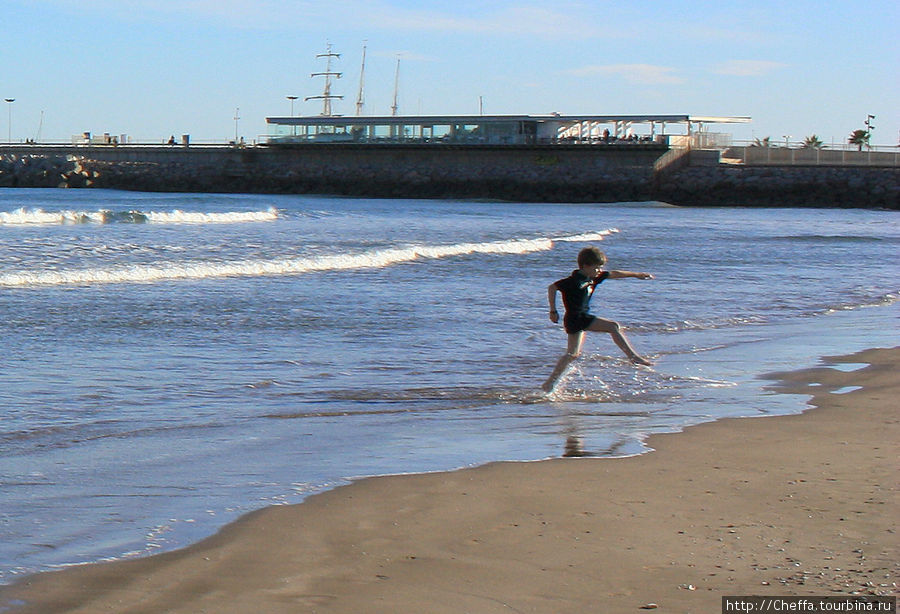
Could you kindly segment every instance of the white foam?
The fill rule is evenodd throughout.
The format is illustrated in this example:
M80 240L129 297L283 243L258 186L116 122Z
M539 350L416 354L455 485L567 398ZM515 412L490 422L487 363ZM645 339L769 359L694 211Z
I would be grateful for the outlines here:
M79 223L85 214L79 214L73 211L61 211L49 212L42 209L29 209L21 208L10 212L0 212L0 225L56 225L68 223Z
M227 212L206 213L175 210L167 212L145 211L117 211L105 210L89 211L67 210L49 211L39 208L27 209L23 207L10 212L0 212L0 226L26 226L59 225L92 223L101 224L116 222L142 222L158 224L212 224L272 221L278 219L278 212L274 207L261 211Z
M824 310L824 314L833 314L843 311L847 311L864 308L889 306L900 301L900 292L891 292L867 300L863 300L853 303L847 303L840 305L830 307Z
M580 242L601 241L607 236L620 231L615 228L610 228L602 231L556 238L552 241L565 242Z
M278 212L274 207L264 211L234 212L213 213L191 212L176 210L169 212L148 212L144 214L148 222L155 223L178 224L201 224L234 223L273 221L278 218Z
M113 283L134 283L170 280L190 280L229 277L252 277L276 275L293 275L316 272L385 267L419 259L437 259L472 254L521 254L551 250L554 240L547 238L517 239L488 242L394 248L354 254L336 254L318 257L222 262L179 263L98 269L80 269L0 274L0 287L21 287ZM596 237L607 236L609 230L592 235ZM555 241L567 241L573 238L562 237Z

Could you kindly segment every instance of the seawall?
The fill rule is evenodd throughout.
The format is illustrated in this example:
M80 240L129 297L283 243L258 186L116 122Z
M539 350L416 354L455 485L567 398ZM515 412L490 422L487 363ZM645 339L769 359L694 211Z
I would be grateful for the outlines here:
M677 205L694 206L821 207L872 208L900 210L900 167L836 166L746 166L719 164L714 166L688 166L671 173L657 177L656 199Z
M73 147L63 151L20 150L0 163L0 185L90 187L159 191L293 193L318 193L382 197L487 198L533 201L615 202L625 200L645 200L651 197L653 162L667 149L660 145L604 146L602 153L583 146L530 147L371 145L330 144L272 148L128 147Z
M379 197L495 199L552 202L608 202L658 200L684 206L825 206L900 209L900 168L861 166L749 166L718 164L718 152L695 152L667 166L657 163L668 150L663 144L609 144L605 145L497 146L371 145L336 144L281 147L126 146L0 147L0 187L90 187L149 191L202 192L311 193Z

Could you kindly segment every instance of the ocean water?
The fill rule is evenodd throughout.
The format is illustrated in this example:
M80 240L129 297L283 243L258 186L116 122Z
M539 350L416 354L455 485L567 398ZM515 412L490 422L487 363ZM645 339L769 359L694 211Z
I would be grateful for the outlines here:
M306 495L367 475L443 470L500 460L530 460L570 454L609 456L645 453L644 437L727 416L754 416L801 412L807 398L776 393L761 374L816 365L820 357L898 344L900 221L897 212L823 209L676 208L653 202L603 205L353 199L298 196L159 194L101 191L4 189L0 199L0 584L29 573L83 562L141 556L190 544L253 508L301 501ZM583 357L550 396L538 389L565 348L565 334L546 317L546 286L571 272L578 249L593 244L608 252L611 268L652 272L656 280L610 280L598 288L594 313L622 322L635 348L657 362L651 369L630 365L606 335L588 336Z

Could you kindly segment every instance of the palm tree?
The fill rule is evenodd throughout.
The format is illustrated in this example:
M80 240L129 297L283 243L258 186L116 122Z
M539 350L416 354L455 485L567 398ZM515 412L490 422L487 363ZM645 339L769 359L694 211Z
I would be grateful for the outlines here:
M815 133L805 138L803 142L802 148L807 149L819 149L823 148L823 143L819 137Z
M850 144L858 145L858 151L862 151L863 146L869 147L870 133L866 130L859 129L852 132L848 140Z
M771 145L769 136L762 139L756 138L751 146L756 147L770 147Z

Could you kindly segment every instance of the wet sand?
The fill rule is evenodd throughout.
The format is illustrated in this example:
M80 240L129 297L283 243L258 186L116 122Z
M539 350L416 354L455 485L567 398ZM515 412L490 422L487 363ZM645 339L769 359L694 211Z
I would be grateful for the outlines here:
M683 614L719 612L722 595L897 595L900 546L896 525L900 423L900 347L828 359L824 366L782 375L781 390L810 395L816 408L796 416L723 420L648 439L655 452L625 459L568 458L529 463L500 463L447 473L371 478L312 497L300 505L274 507L252 513L191 548L134 561L89 565L33 576L0 591L0 607L24 601L10 612L222 613L490 613L529 612L553 614L596 612L612 614L650 610ZM827 367L827 363L871 363L855 371Z

